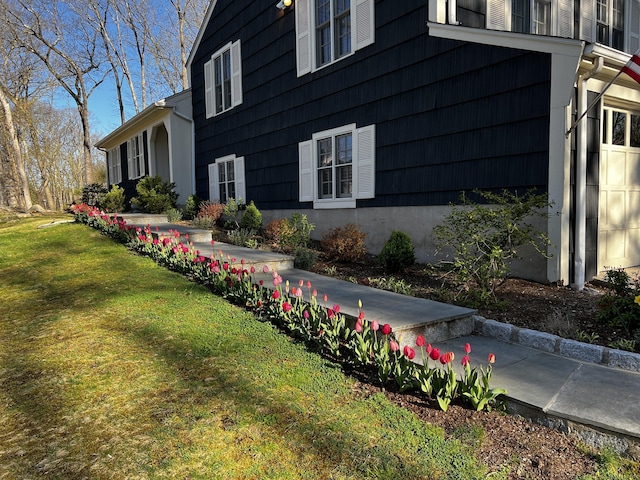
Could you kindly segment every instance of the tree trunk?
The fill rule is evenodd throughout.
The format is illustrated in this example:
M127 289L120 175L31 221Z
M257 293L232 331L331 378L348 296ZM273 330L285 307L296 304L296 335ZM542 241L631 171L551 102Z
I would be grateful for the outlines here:
M4 89L0 85L0 104L4 112L3 118L4 127L6 130L9 143L9 158L13 160L13 168L16 176L14 180L17 184L17 188L14 189L14 195L17 195L17 203L20 208L29 209L32 204L29 186L19 141L13 122L12 114L9 102L5 94Z
M83 94L83 102L78 102L77 107L81 118L83 134L83 155L84 159L82 172L83 176L83 184L86 185L92 183L92 175L93 165L91 151L91 140L89 119L88 100L87 96Z

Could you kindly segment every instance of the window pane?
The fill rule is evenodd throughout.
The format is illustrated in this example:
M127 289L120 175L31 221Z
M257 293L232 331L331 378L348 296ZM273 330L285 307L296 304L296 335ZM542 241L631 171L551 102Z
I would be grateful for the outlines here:
M316 26L320 26L330 21L331 14L330 11L330 0L316 0Z
M223 75L222 60L220 56L214 59L215 95L215 109L216 113L222 112L223 107Z
M352 169L351 165L337 168L338 192L338 198L350 198L352 195Z
M227 161L229 162L225 162L227 167L227 182L231 182L235 181L234 166L234 162L232 161Z
M220 202L222 203L226 203L228 199L227 194L226 187L226 183L220 183Z
M608 143L608 139L607 135L608 131L608 122L610 110L606 109L603 112L602 134L602 141L603 145Z
M636 115L632 114L630 117L630 147L640 147L640 115Z
M225 110L231 108L231 63L230 50L228 50L223 53L223 64L224 72L223 70L224 85L223 89L224 93L224 102L223 109Z
M331 166L333 162L332 149L332 138L322 139L317 141L318 161L318 167L320 168L324 167Z
M613 111L612 114L612 145L625 145L625 128L626 114L621 112Z
M607 24L608 22L608 0L597 0L597 21L600 22Z
M219 179L218 177L219 182L226 182L226 174L225 163L219 163L218 166L218 171Z
M351 35L350 14L348 13L341 17L336 20L336 31L337 39L336 44L337 48L336 57L338 58L347 54L351 52Z
M323 65L330 62L332 60L331 55L331 33L330 26L327 26L317 30L317 39L318 65Z
M540 35L545 35L549 34L550 18L550 4L543 1L536 1L534 5L534 33Z
M512 31L520 33L529 33L530 28L529 21L530 16L529 11L530 2L527 0L512 0Z
M318 170L318 193L320 199L333 198L332 179L332 170L329 168Z
M336 136L337 164L345 164L352 163L352 136L351 134Z
M227 184L228 194L228 198L232 198L236 199L235 182L230 182Z

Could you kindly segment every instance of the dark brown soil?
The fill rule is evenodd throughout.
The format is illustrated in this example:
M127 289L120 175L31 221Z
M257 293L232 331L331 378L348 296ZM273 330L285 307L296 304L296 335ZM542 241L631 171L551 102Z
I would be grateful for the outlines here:
M573 478L594 473L597 465L594 456L575 438L517 416L507 415L497 410L489 412L476 412L460 405L452 405L446 413L423 397L386 391L388 398L411 411L425 421L443 428L447 435L468 443L475 449L478 460L488 467L489 472L502 472L510 479L550 479ZM509 279L496 290L497 301L491 306L478 308L478 313L486 318L576 339L606 345L622 337L621 333L599 326L595 320L598 300L606 290L600 284L591 284L581 293L564 286L544 285L519 279ZM464 294L456 295L456 288L449 283L446 275L426 265L416 265L393 277L410 285L411 295L455 303L463 300ZM371 278L390 278L371 256L355 265L320 260L313 269L316 273L330 275L364 284L372 284ZM356 383L357 394L369 395L381 389L364 381Z

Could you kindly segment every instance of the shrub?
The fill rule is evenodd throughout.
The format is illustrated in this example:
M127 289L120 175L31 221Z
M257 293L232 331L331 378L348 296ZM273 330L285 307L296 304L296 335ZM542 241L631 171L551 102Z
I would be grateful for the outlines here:
M237 200L233 198L229 198L225 204L223 213L224 217L224 225L225 229L230 230L236 229L240 228L239 218L241 213L245 208L245 206L241 198Z
M249 247L250 245L254 245L253 238L256 233L253 229L240 228L236 230L232 230L228 232L228 236L229 240L232 244L245 247Z
M378 257L379 261L385 268L391 272L398 272L405 268L412 266L415 262L414 247L409 235L403 232L393 230Z
M487 201L488 205L480 205L469 200L463 194L461 198L462 207L453 206L450 214L445 217L444 222L433 229L433 236L438 252L449 247L453 248L453 272L459 282L465 284L472 280L478 285L481 298L494 297L495 287L506 279L510 271L510 262L517 257L518 248L523 245L532 245L539 254L546 256L545 249L550 243L545 233L536 229L525 220L537 217L547 218L546 209L551 206L546 194L535 195L533 191L529 191L522 197L504 190L501 194L479 191L474 192Z
M174 190L176 184L163 181L161 177L157 175L142 178L136 185L137 196L131 199L131 204L138 208L141 212L155 214L165 213L170 209L176 207L178 195Z
M168 222L178 222L182 220L183 216L183 215L182 211L176 208L171 208L166 212L167 214L167 218Z
M216 224L211 217L203 216L202 217L198 216L192 220L192 225L197 228L207 230L212 230Z
M313 265L317 262L318 254L315 250L304 247L298 247L294 249L294 267L299 269L306 270L310 270Z
M338 227L330 230L324 234L321 243L323 251L331 258L343 262L351 262L359 260L367 253L364 241L366 237L366 233L362 232L357 225L352 224L348 224L343 227Z
M196 218L196 220L207 222L211 222L211 229L221 217L225 209L225 205L215 202L205 201L200 203L199 209Z
M239 227L245 229L249 229L257 231L262 227L262 215L258 208L257 208L252 200L246 207L245 211L243 213L239 223Z
M82 192L82 203L86 204L90 206L95 206L102 209L102 204L105 197L108 192L106 185L99 183L92 183L84 186Z
M598 302L597 320L606 325L615 328L622 328L631 341L636 336L640 335L640 275L632 279L627 272L621 269L611 269L606 272L605 280L610 291L601 298Z
M106 211L111 212L123 212L125 209L125 198L124 189L116 185L112 185L111 189L105 196L102 202L102 206Z
M279 219L275 219L269 222L265 227L263 232L264 238L273 244L278 247L282 245L282 239L286 236L290 234L290 229L288 220L285 218L281 218Z
M302 214L295 212L287 221L289 227L285 230L283 238L281 240L281 244L287 247L294 249L297 247L306 247L310 241L310 235L316 226L308 222L306 214Z
M185 207L184 218L188 220L194 219L198 214L202 201L197 195L193 194L188 197Z

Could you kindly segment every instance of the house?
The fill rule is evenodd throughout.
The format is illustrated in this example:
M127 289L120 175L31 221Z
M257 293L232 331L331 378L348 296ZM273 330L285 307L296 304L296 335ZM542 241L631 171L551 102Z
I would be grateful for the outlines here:
M106 152L108 185L118 185L125 190L125 195L130 198L136 195L135 187L138 181L145 176L159 175L163 180L175 183L175 190L179 194L178 203L184 204L195 189L194 185L195 181L193 165L193 127L190 89L179 93L154 103L96 143L96 147Z
M552 241L548 259L528 254L515 273L541 282L561 282L579 287L605 267L640 265L640 88L629 76L617 74L640 44L640 2L636 0L310 0L281 1L275 6L273 0L212 0L188 61L190 74L195 140L195 189L199 197L223 201L231 197L254 201L267 221L301 211L316 225L315 235L345 223L356 223L366 232L369 251L378 253L394 228L410 234L421 262L435 259L430 230L440 222L463 191L475 189L547 192L554 205L542 226ZM614 81L600 99L597 94Z

